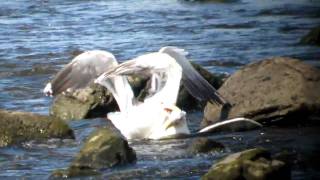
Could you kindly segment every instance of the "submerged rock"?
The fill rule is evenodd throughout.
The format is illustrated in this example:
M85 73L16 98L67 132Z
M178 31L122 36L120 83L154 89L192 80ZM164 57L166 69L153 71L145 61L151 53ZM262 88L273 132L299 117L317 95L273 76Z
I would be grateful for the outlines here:
M295 123L303 120L312 119L320 116L320 70L295 59L278 57L254 63L246 66L229 77L218 91L231 103L233 107L229 113L228 118L243 117L249 118L265 124L286 123ZM201 124L203 127L216 122L219 118L220 108L208 102L204 111L204 118Z
M222 179L226 180L243 179L259 180L262 179L290 179L291 175L289 166L288 166L283 162L278 160L272 159L270 153L264 149L259 148L255 148L232 154L224 158L213 165L208 172L201 179L206 180L212 179L213 180L217 179L218 180Z
M136 155L134 150L130 147L129 147L128 143L118 130L113 127L108 126L108 127L99 128L90 135L84 144L79 153L78 153L68 169L64 170L58 170L53 173L52 177L70 177L90 175L94 175L99 174L99 169L109 168L120 165L124 165L130 163L136 162Z
M204 137L200 138L195 138L192 142L190 146L188 147L188 151L191 153L206 153L214 151L221 151L225 148L224 145L218 142L207 138Z
M307 44L320 46L320 26L318 27L316 27L310 30L310 32L301 39L300 42L302 44Z
M73 132L66 123L61 120L51 117L36 114L25 112L8 111L4 110L0 110L0 147L2 147L19 143L32 140L44 140L50 138L74 138Z

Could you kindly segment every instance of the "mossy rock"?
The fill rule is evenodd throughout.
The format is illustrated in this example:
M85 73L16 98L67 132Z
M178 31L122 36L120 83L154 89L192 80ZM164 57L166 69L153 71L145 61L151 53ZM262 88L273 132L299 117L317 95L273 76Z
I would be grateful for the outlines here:
M290 170L288 166L284 162L277 160L272 159L270 154L267 150L260 148L255 148L232 154L215 163L205 175L200 179L207 180L221 180L250 179L255 180L262 179L290 179Z
M65 170L57 170L51 175L54 177L70 177L94 175L98 175L100 169L110 168L116 166L132 163L136 161L136 156L135 152L128 144L126 140L115 127L111 126L99 128L90 135L84 144L80 151L72 162L69 168Z
M20 112L14 111L0 110L0 147L11 145L27 141L34 140L45 140L51 138L74 138L73 132L66 123L59 119L47 116L35 114L27 112Z

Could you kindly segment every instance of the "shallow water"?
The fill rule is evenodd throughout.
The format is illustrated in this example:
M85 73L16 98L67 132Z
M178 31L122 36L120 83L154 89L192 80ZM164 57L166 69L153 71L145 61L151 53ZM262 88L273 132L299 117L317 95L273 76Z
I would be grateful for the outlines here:
M120 0L70 0L40 1L15 0L2 2L0 6L0 108L47 114L52 99L44 97L41 90L50 77L82 50L101 49L110 51L121 61L131 58L144 53L158 50L161 46L172 45L182 47L189 51L192 60L203 65L212 72L231 73L248 63L272 56L287 56L299 58L309 63L319 66L320 53L318 47L297 44L300 38L307 33L309 29L320 23L320 1L296 0L271 1L267 0L241 0L228 3L193 3L175 0L142 0L138 1ZM295 152L300 160L294 167L293 179L303 179L317 176L317 168L311 160L318 151L317 128L294 127L286 129L272 128L248 132L217 134L212 137L228 146L224 152L205 155L191 155L186 153L185 148L190 140L150 141L131 142L138 155L138 162L134 165L104 171L104 177L165 178L197 179L204 174L214 161L228 153L256 146L270 147L275 152L285 148ZM4 148L0 148L0 177L8 177L46 178L54 169L67 167L75 153L80 149L82 140L96 127L104 124L103 120L87 121L83 120L70 123L76 133L77 140L51 140L47 142L28 142L21 146ZM195 129L202 113L196 113L191 128ZM295 132L303 132L301 136Z

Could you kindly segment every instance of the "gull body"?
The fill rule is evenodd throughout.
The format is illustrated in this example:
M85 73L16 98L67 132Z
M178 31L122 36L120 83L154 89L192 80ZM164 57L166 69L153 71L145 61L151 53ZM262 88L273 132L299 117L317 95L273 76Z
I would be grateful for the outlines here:
M46 95L53 96L68 91L72 91L83 88L93 82L97 83L107 88L112 93L119 107L119 112L108 112L108 117L127 139L160 139L170 136L183 134L187 135L190 134L186 119L186 113L177 107L176 103L181 81L188 91L195 97L200 100L212 102L225 107L228 103L191 65L186 58L186 52L182 49L174 47L165 47L156 52L145 54L119 64L114 56L109 52L97 50L85 52L76 57L60 71L57 74L50 83L49 82L43 90ZM135 98L131 87L126 76L135 74L151 77L151 81L148 95L141 103ZM253 121L243 118L224 121L223 125L225 124L242 121L250 122ZM205 133L218 126L212 125L200 130L199 133Z
M170 88L166 88L159 90L160 88L152 90L154 94L154 96L147 97L144 102L138 102L134 97L132 89L125 76L115 76L104 78L96 79L101 74L117 67L118 63L113 55L105 51L96 50L84 52L76 57L60 71L58 73L51 82L47 84L43 91L46 95L53 96L66 91L72 91L83 88L95 80L97 82L108 89L113 95L118 104L120 111L108 113L108 117L113 123L122 133L127 139L159 139L168 136L178 134L189 134L190 132L187 125L186 118L186 113L174 105L177 97L177 92L165 99L169 101L159 101L165 93L172 90L178 92L179 87ZM157 72L168 68L168 62L160 62L158 67ZM169 56L168 61L175 62ZM181 68L177 66L178 72L179 70L181 75ZM155 78L154 82L160 78L159 77ZM147 55L145 59L149 59ZM171 83L170 79L167 83ZM178 76L178 81L180 81Z

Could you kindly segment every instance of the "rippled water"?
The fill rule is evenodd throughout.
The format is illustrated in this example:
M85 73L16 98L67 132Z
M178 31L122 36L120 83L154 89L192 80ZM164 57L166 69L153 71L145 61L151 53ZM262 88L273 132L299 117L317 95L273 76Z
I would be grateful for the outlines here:
M75 55L84 50L101 49L110 51L121 61L131 58L144 53L158 50L161 46L172 45L184 48L190 52L190 58L203 65L212 72L231 73L243 65L264 58L274 56L284 56L297 57L310 63L319 65L320 52L318 47L302 45L298 44L300 38L307 33L309 29L320 23L320 2L316 0L284 0L280 1L260 0L240 0L229 3L193 3L176 0L141 0L137 1L127 0L52 0L17 0L0 2L0 108L47 114L51 100L42 95L41 90L50 77L56 72ZM216 159L230 152L260 145L275 148L264 141L266 137L261 135L261 131L215 135L214 138L228 145L226 152L206 155L188 155L184 150L190 140L131 142L138 155L138 161L136 165L107 170L104 175L110 177L161 177L198 179L210 166ZM51 140L45 143L28 142L22 147L10 147L0 149L0 177L9 176L22 177L48 177L51 171L57 168L66 167L79 148L82 141L94 127L103 124L102 120L88 121L71 122L72 127L76 130L77 141L67 141ZM276 131L271 138L277 145L287 141L292 151L299 151L295 143L305 142L301 136L296 139L295 131L305 132L310 137L314 137L314 131L306 128L280 129L263 130L267 134ZM292 176L297 179L313 176L316 171L308 166L305 170L298 165ZM320 143L312 141L306 148L300 148L301 152L314 153L319 151L315 147ZM282 133L293 135L284 140ZM201 114L194 116L199 120Z

